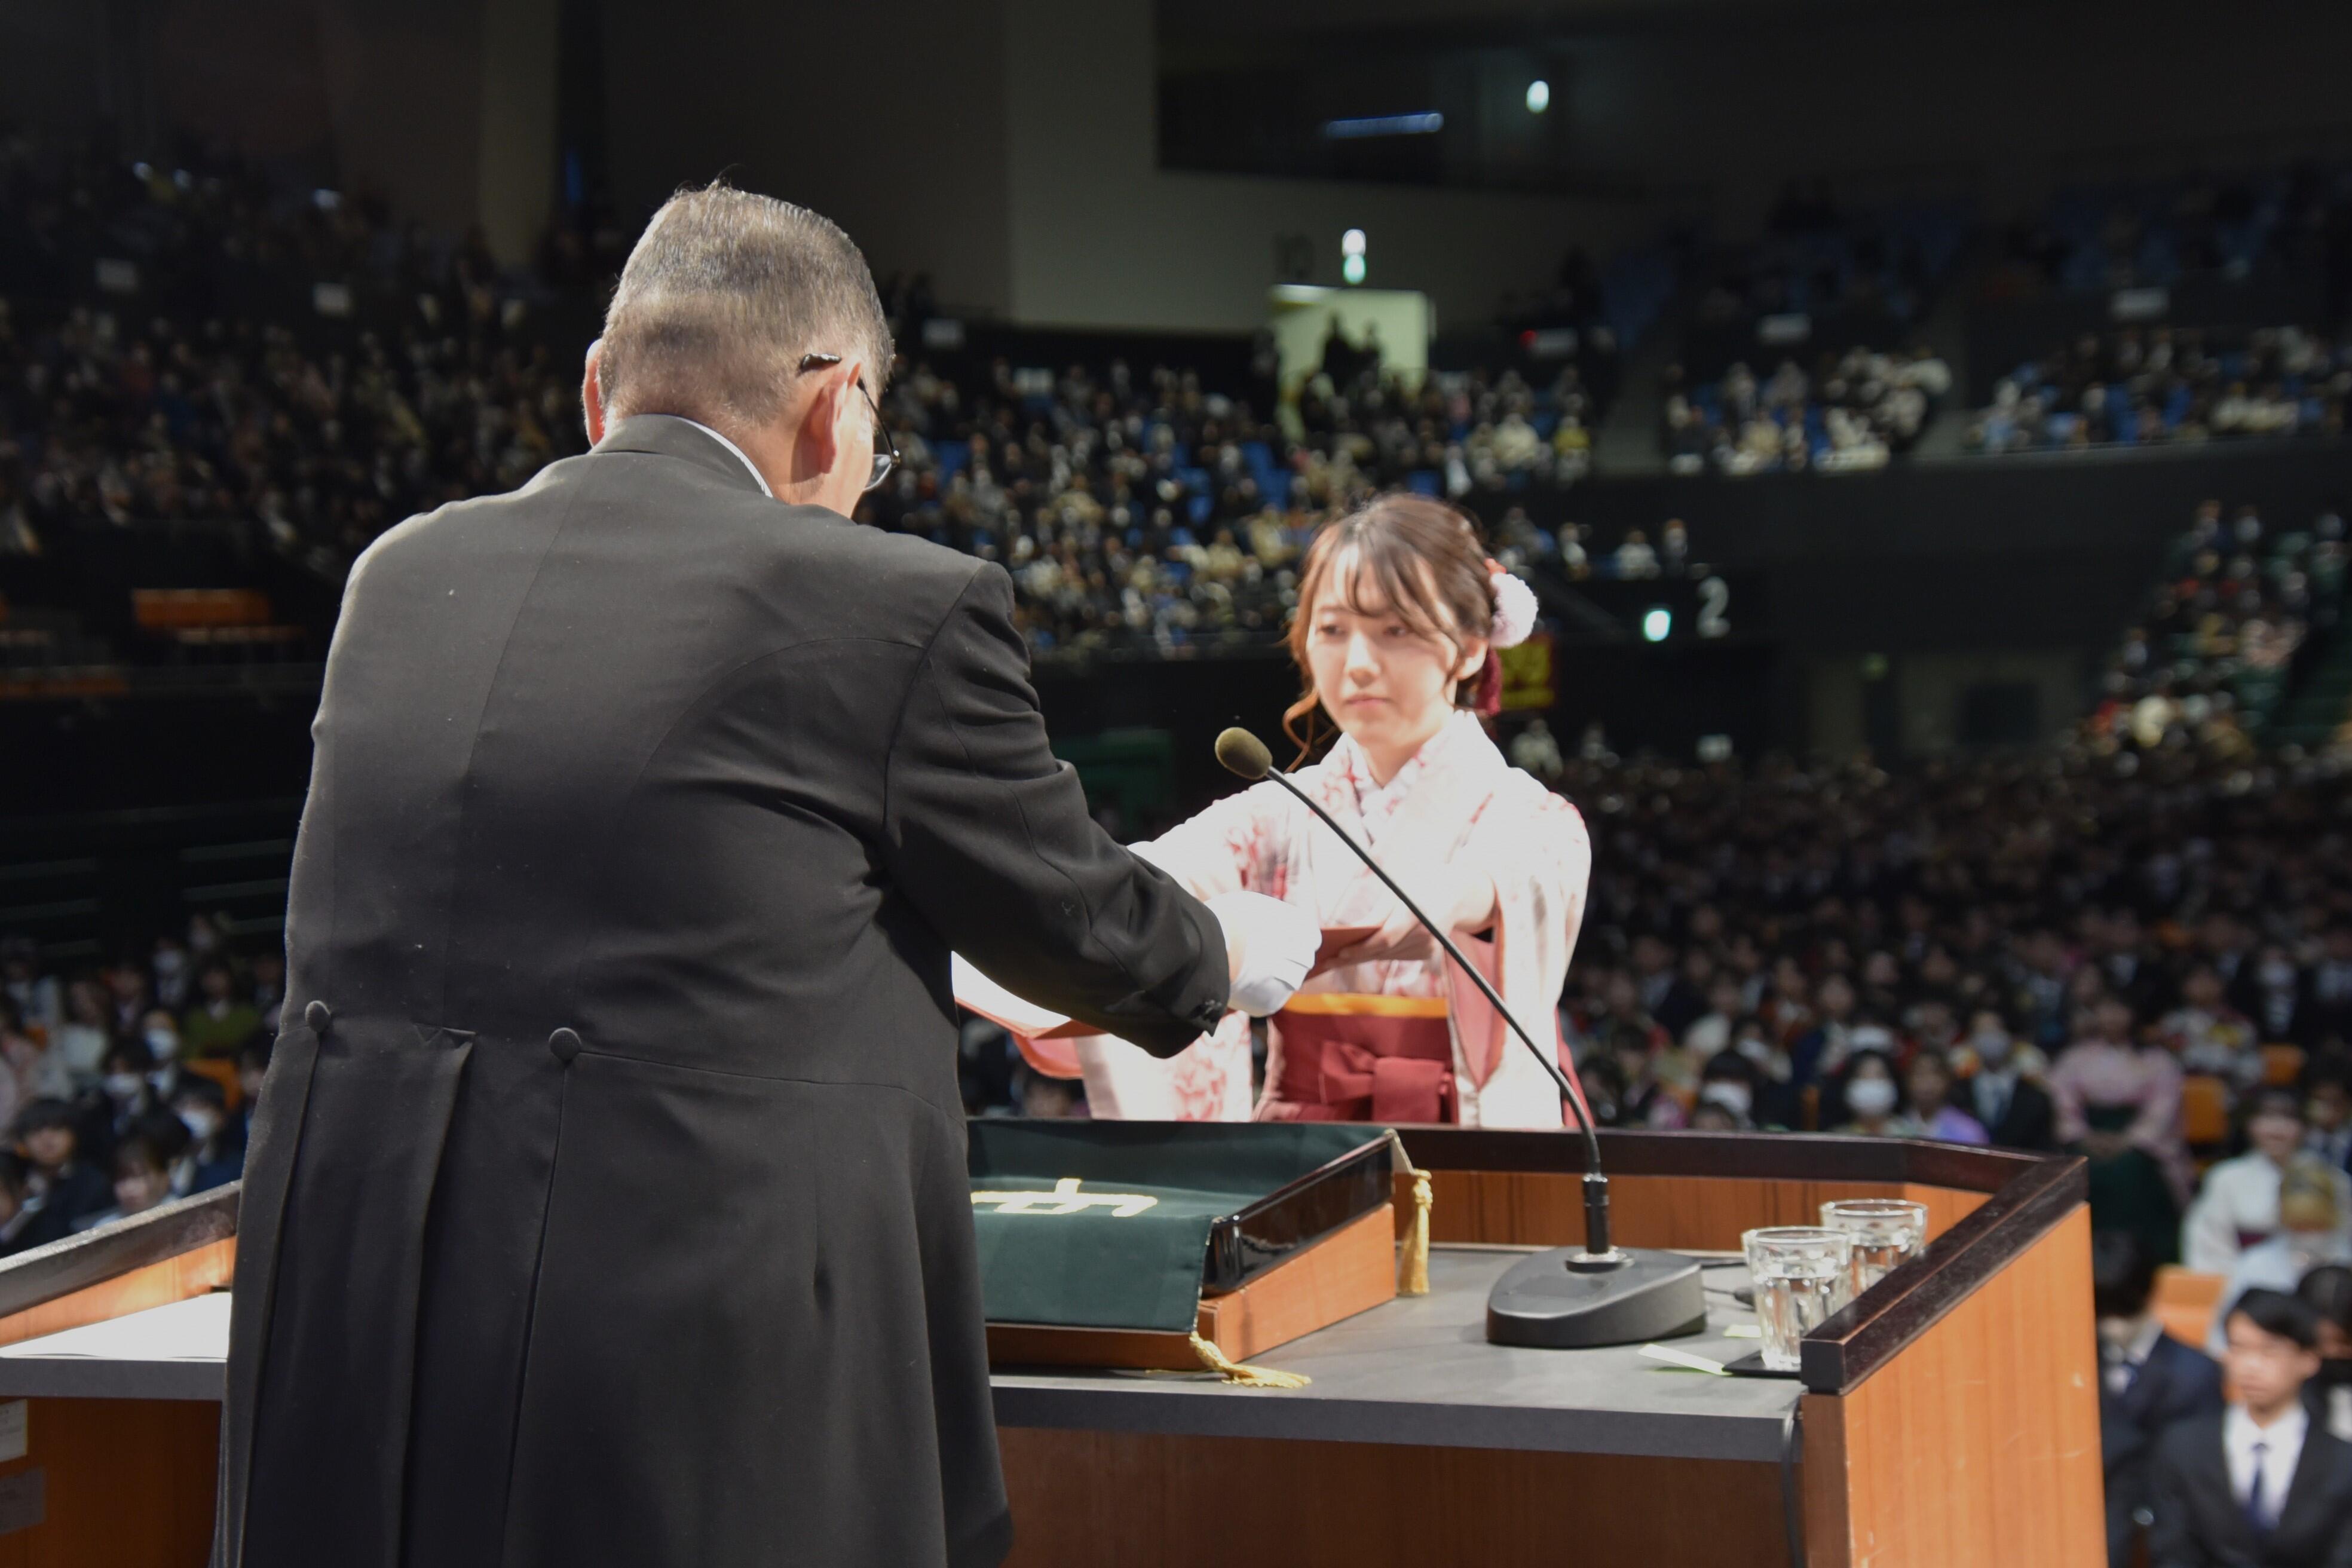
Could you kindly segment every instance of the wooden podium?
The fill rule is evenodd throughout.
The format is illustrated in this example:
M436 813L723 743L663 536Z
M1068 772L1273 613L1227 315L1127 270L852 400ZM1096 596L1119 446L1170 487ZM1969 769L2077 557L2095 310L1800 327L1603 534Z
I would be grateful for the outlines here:
M1823 1200L1905 1197L1928 1207L1931 1247L1806 1338L1799 1382L1725 1379L1666 1370L1627 1351L1513 1351L1483 1342L1484 1290L1520 1248L1582 1240L1580 1142L1558 1133L1406 1129L1412 1161L1434 1173L1433 1296L1387 1306L1259 1357L1317 1380L1296 1394L1213 1389L1105 1377L999 1375L997 1405L1020 1565L1393 1564L1618 1562L1749 1568L1802 1558L1808 1568L2099 1568L2105 1562L2085 1175L2081 1161L1887 1140L1790 1135L1602 1132L1619 1242L1637 1247L1730 1251L1754 1226L1815 1223ZM1703 1338L1686 1344L1720 1361L1753 1345ZM1711 1293L1710 1318L1745 1314Z
M1487 1345L1482 1333L1486 1287L1526 1248L1580 1240L1580 1143L1561 1133L1407 1129L1411 1159L1434 1173L1433 1289L1264 1352L1261 1361L1315 1379L1304 1390L1237 1389L1210 1378L1049 1369L997 1374L997 1411L1020 1565L1330 1565L1593 1563L1825 1568L2097 1568L2105 1560L2085 1182L2081 1162L1916 1142L1795 1135L1602 1133L1621 1241L1644 1247L1729 1251L1754 1225L1811 1223L1830 1197L1910 1197L1930 1210L1931 1247L1807 1337L1801 1380L1733 1379L1675 1371L1624 1350L1549 1352ZM0 1461L0 1568L204 1568L208 1548L222 1367L218 1357L148 1352L134 1336L98 1354L44 1336L203 1297L226 1281L237 1198L232 1187L0 1264L0 1437L26 1400L26 1453ZM1753 1347L1719 1331L1748 1314L1714 1292L1707 1334L1680 1343L1720 1360Z

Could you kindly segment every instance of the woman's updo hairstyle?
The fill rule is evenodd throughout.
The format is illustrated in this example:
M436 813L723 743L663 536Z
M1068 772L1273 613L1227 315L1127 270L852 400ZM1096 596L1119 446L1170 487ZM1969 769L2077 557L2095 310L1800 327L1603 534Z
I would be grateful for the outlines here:
M1496 608L1489 558L1474 520L1465 510L1441 500L1407 491L1378 495L1321 530L1312 541L1302 565L1287 642L1301 679L1301 696L1285 711L1284 730L1298 746L1302 762L1324 738L1318 733L1320 703L1308 655L1311 623L1318 603L1326 594L1338 593L1351 610L1361 612L1381 603L1414 631L1453 644L1458 657L1465 639L1492 637ZM1490 649L1483 669L1455 686L1456 707L1490 715L1497 710L1501 688L1500 665ZM1346 581L1334 581L1340 561L1349 564Z

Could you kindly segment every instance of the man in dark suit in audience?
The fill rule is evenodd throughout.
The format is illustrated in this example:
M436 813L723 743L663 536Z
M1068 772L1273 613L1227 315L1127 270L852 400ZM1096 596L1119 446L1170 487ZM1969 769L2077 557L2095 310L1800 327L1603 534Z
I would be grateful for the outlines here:
M2211 1358L2166 1333L2160 1321L2149 1310L2157 1266L2145 1246L2129 1231L2100 1232L2094 1240L2094 1284L2102 1371L2100 1403L2109 1559L2112 1568L2129 1568L2150 1516L2150 1468L2158 1439L2168 1427L2183 1420L2220 1415L2224 1406L2221 1368Z
M2352 1038L2352 923L2339 919L2329 923L2323 936L2323 953L2304 977L2304 997L2297 1016L2311 1041L2331 1037L2340 1039Z
M1980 1008L1972 1016L1969 1044L1979 1062L1978 1071L1963 1085L1961 1108L1976 1117L1995 1146L2052 1152L2057 1149L2053 1102L2045 1089L2021 1075L2015 1055L2018 1044L2002 1013L1993 1008Z
M2352 1448L2311 1420L2301 1397L2304 1384L2319 1371L2317 1317L2306 1304L2284 1292L2257 1289L2241 1295L2227 1319L2227 1370L2236 1398L2222 1414L2177 1424L2159 1441L2155 1468L2149 1568L2352 1568Z

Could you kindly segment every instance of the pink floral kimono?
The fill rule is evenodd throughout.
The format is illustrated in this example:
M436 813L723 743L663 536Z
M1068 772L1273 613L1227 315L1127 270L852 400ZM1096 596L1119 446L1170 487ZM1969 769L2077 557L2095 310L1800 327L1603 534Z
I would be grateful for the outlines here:
M1093 1115L1138 1120L1361 1120L1515 1127L1558 1127L1564 1118L1557 1087L1472 984L1442 956L1373 962L1319 973L1272 1020L1265 1089L1253 1107L1250 1020L1236 1012L1175 1058L1163 1061L1109 1036L1022 1043L1034 1066L1064 1076L1084 1076ZM1361 750L1344 737L1324 761L1293 776L1389 868L1435 859L1492 878L1497 891L1496 921L1484 938L1451 933L1495 985L1523 1027L1574 1077L1558 1034L1556 1007L1582 918L1591 854L1583 821L1574 806L1507 763L1472 714L1457 714L1384 786L1375 785ZM1379 924L1394 908L1393 899L1347 847L1276 784L1264 783L1223 800L1156 841L1132 847L1202 898L1251 889L1311 909L1326 929Z

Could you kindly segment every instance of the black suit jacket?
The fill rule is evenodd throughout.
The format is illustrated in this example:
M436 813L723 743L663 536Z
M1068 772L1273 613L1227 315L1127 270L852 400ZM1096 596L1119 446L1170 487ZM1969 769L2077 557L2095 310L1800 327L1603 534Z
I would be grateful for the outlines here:
M1996 1146L2053 1152L2058 1148L2053 1101L2045 1089L2021 1076L2015 1081L2008 1104L1997 1122L1985 1123L1991 1144ZM1971 1079L1964 1087L1965 1099L1961 1108L1973 1115L1979 1115L1975 1080Z
M1228 993L1222 933L1203 907L1094 826L1075 775L1049 752L1003 572L968 556L767 499L734 455L683 420L635 418L513 494L450 506L391 530L353 566L329 662L289 899L288 1009L253 1131L238 1245L219 1515L221 1568L335 1565L962 1564L997 1562L1010 1541L987 1376L949 975L951 944L1014 990L1166 1055L1217 1023Z
M1684 1032L1708 1010L1706 1003L1696 988L1677 974L1664 991L1657 1005L1650 1009L1651 1017L1678 1043Z
M2224 1403L2221 1370L2213 1358L2169 1336L2159 1335L2134 1380L2121 1394L2101 1388L2100 1413L2110 1563L2121 1568L2129 1564L2144 1515L2151 1507L2153 1458L2158 1441L2164 1431L2181 1421L2221 1414Z
M2297 1013L2298 1042L2312 1047L2330 1037L2352 1041L2352 996L2332 1001L2323 997L2318 991L2319 968L2306 970L2302 978Z
M2154 1475L2154 1523L2149 1539L2149 1568L2352 1568L2352 1447L2331 1436L2317 1423L2311 1426L2275 1529L2259 1537L2252 1528L2231 1489L2221 1437L2222 1417L2210 1415L2172 1426L2159 1440Z

